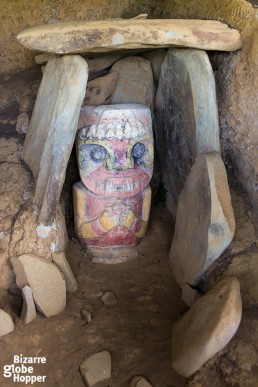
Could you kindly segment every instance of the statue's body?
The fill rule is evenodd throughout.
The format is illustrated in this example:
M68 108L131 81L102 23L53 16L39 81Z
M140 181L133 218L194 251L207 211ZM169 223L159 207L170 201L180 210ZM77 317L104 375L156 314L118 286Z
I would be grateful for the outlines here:
M149 216L151 199L151 191L149 184L153 169L153 141L150 110L146 106L136 105L113 105L87 108L87 119L86 126L78 132L77 151L81 181L74 185L75 224L77 236L90 248L98 248L129 247L137 244L146 233Z

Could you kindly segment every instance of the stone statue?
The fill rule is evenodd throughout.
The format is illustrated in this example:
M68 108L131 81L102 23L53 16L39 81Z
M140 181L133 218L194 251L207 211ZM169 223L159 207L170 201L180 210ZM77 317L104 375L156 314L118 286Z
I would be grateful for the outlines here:
M75 221L76 233L81 240L90 250L99 249L109 249L134 246L139 243L141 239L146 233L150 210L151 198L151 189L149 184L153 171L153 139L150 109L141 105L125 104L127 105L113 105L94 107L85 107L85 127L79 130L77 140L77 156L81 180L73 186Z

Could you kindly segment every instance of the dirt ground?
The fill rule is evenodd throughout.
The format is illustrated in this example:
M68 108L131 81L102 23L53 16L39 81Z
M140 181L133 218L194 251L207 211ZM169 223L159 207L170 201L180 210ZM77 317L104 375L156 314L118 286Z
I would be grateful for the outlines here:
M14 311L16 327L13 333L1 338L1 366L12 363L14 355L19 354L26 356L45 356L47 360L46 365L35 366L35 375L47 375L46 386L85 386L79 370L80 363L92 354L105 349L110 352L112 360L112 378L107 382L98 385L117 387L127 386L134 375L142 375L156 387L180 387L185 385L184 379L174 372L170 364L170 347L172 323L186 308L180 298L180 290L174 279L168 266L168 255L172 234L172 225L163 214L165 210L153 209L148 235L138 247L139 258L116 265L95 264L91 262L81 247L74 242L70 242L67 252L67 257L80 286L77 292L68 296L67 307L63 313L47 319L40 315L27 326L18 319L21 305L17 305ZM105 306L99 297L106 291L114 292L118 300L115 306ZM93 307L92 320L88 325L79 311L88 304ZM13 385L8 379L4 379L1 372L0 379L0 386Z

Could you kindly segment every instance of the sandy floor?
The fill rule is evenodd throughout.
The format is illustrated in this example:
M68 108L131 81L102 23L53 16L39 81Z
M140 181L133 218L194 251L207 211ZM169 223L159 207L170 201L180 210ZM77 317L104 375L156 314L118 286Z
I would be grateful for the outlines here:
M79 245L71 242L68 248L67 256L80 286L77 292L68 296L67 309L59 315L48 319L39 315L36 319L26 326L17 318L15 331L1 339L1 366L13 363L13 355L20 354L27 356L45 356L47 360L46 364L36 365L34 375L47 375L45 386L85 386L79 370L79 364L89 356L104 349L110 351L112 359L112 376L110 380L98 386L122 387L128 386L133 376L140 375L145 377L156 387L179 387L185 385L185 381L172 370L170 363L170 347L172 322L186 309L180 298L180 291L171 274L168 264L168 254L172 232L172 225L162 219L162 211L154 209L148 234L138 248L139 254L138 259L115 265L93 264ZM112 307L105 306L99 298L106 291L113 291L118 299L118 303ZM87 304L93 307L92 321L87 325L79 312ZM1 372L0 385L14 385L9 379L4 379Z

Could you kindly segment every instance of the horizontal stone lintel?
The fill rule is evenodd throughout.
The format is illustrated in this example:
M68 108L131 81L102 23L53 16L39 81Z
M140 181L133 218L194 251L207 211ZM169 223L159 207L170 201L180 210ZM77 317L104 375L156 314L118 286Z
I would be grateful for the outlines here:
M18 41L28 49L59 54L84 53L102 53L116 51L144 49L142 50L164 47L179 47L177 46L197 48L205 50L232 51L240 49L242 44L240 33L236 30L229 27L225 24L218 21L206 20L160 19L142 20L144 19L110 19L102 21L83 21L65 22L54 24L49 24L31 28L20 33L17 37Z

